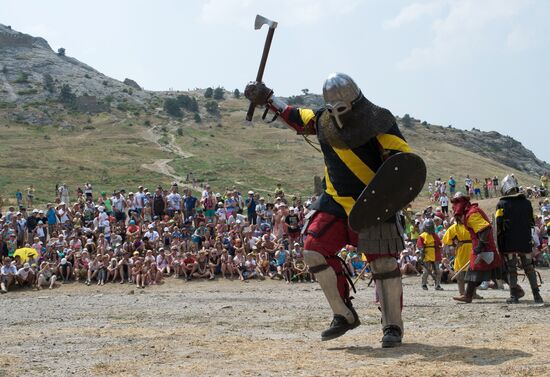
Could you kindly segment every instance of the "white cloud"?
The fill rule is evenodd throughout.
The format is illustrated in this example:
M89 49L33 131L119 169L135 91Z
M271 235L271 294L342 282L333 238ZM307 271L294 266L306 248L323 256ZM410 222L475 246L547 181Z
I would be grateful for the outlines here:
M509 20L521 10L528 2L520 0L486 0L482 1L470 0L450 0L447 5L448 11L444 17L434 20L432 24L433 39L428 46L413 48L408 56L396 65L401 69L413 69L421 66L442 64L468 56L476 49L486 42L486 37L493 26L508 27ZM514 43L514 35L509 43Z
M434 1L419 3L414 3L409 5L402 8L398 15L392 19L387 20L383 23L383 27L386 29L398 28L406 24L413 22L422 17L426 15L431 15L440 9L445 5L445 2L441 0L434 0Z

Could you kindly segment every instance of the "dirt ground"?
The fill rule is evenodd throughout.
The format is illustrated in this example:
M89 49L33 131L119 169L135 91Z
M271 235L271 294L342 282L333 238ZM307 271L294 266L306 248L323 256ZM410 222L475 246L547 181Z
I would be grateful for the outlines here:
M485 299L468 305L454 302L451 297L457 294L456 285L444 285L445 291L422 291L418 277L405 277L404 281L405 295L404 319L406 332L403 347L392 349L380 349L381 333L378 310L373 303L374 289L361 280L354 302L362 322L361 326L336 340L320 342L320 332L330 323L330 312L317 283L299 283L288 285L280 281L242 282L237 281L185 282L168 278L165 284L140 290L130 285L111 284L101 287L72 283L50 291L14 291L0 297L0 376L221 376L549 376L550 324L549 305L535 305L529 292L519 305L505 304L506 291L490 290L481 292ZM542 285L542 296L550 303L550 284ZM550 280L550 270L541 270L543 280Z

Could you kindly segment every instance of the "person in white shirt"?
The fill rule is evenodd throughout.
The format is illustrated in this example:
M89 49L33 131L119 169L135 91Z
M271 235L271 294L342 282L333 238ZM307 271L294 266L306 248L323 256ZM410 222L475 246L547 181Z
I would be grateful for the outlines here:
M181 209L181 203L182 199L180 194L177 191L177 186L172 186L172 191L167 197L168 207L167 211L169 216L172 217L176 211L180 211Z
M139 186L138 189L139 191L134 194L134 205L136 210L140 216L145 205L144 200L145 202L145 195L143 186Z
M32 286L34 283L35 279L35 275L34 271L30 268L30 264L29 263L25 263L22 268L19 269L16 274L16 279L19 285L21 286L25 286L27 285Z
M154 225L149 223L148 230L143 236L148 238L152 243L156 242L159 238L159 233L154 229Z
M119 191L115 191L115 196L111 198L113 211L114 211L115 218L117 222L124 221L126 220L126 215L124 211L126 207L126 201Z
M442 192L440 197L439 200L441 207L442 212L447 218L448 214L448 207L449 201L448 197L445 192Z
M4 258L2 267L0 269L0 293L7 293L9 288L15 283L15 278L17 271L15 265L11 263L11 259L7 257Z

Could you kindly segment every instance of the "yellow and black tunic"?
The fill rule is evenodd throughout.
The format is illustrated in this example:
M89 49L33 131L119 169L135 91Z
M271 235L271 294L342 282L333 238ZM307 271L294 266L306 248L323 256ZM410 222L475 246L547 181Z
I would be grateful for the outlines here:
M335 215L339 217L347 217L360 194L372 179L386 157L401 152L410 152L411 150L395 122L386 133L377 135L361 146L353 149L339 149L323 142L319 142L324 156L325 167L323 183L324 192L315 203L315 208ZM300 134L316 134L316 124L324 109L315 113L309 109L296 108L288 106L280 116Z

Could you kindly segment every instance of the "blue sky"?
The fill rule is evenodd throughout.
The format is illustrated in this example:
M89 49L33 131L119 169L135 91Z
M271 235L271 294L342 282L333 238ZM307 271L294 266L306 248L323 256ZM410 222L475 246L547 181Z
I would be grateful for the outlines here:
M255 77L267 29L255 31L253 25L255 14L260 13L279 22L275 35L264 79L280 95L298 94L303 87L320 94L324 78L333 70L348 73L355 79L369 99L401 116L406 113L431 123L470 129L495 130L518 139L541 159L550 161L546 124L550 107L550 0L427 0L423 1L296 0L259 1L255 0L155 1L134 0L85 2L61 0L43 1L0 1L0 23L12 25L14 29L47 39L53 48L65 47L68 54L117 79L132 78L148 90L182 89L222 85L228 89L241 88Z

